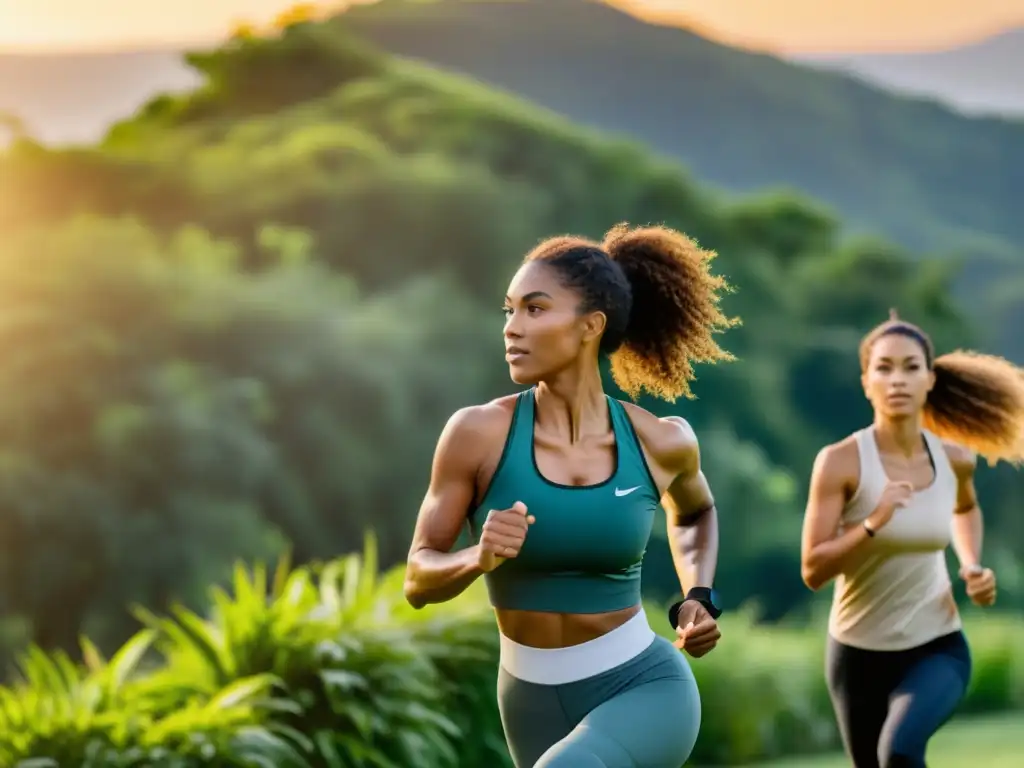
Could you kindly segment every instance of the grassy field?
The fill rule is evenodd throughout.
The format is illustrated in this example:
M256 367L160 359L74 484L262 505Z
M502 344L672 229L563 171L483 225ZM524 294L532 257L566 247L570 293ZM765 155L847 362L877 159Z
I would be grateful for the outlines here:
M929 768L975 768L981 764L986 768L1020 768L1024 763L1024 711L980 718L957 718L939 732L930 743L927 758ZM842 754L775 761L757 764L757 768L849 768L849 763Z

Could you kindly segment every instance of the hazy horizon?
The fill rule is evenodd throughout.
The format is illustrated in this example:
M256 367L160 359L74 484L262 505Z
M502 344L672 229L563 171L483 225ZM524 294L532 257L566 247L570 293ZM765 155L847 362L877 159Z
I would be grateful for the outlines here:
M751 4L749 0L615 0L616 4L649 18L695 28L699 32L731 44L791 54L903 51L914 51L959 47L1024 24L1024 5L1017 0L894 0L884 3L879 0L777 0L770 4ZM0 0L0 53L76 53L175 48L214 43L224 38L239 21L265 25L282 11L297 4L286 0L176 0L172 7L157 0L92 0L87 4L77 0L33 0L31 5L19 0ZM327 9L353 4L348 2L309 3Z

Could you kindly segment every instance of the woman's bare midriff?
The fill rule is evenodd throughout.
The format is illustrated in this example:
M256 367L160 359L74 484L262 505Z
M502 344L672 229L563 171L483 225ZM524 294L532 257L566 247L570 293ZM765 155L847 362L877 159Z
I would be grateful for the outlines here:
M576 614L496 609L497 622L500 630L504 636L521 645L544 649L566 648L593 640L621 626L638 613L641 607L638 605L612 612L595 614Z

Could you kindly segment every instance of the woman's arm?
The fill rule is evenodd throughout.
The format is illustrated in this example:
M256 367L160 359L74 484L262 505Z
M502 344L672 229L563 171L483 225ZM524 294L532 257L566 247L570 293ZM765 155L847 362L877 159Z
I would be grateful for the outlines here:
M695 587L712 587L717 567L719 543L718 517L711 489L701 469L698 441L689 424L679 417L668 417L665 421L675 426L661 446L659 464L673 477L662 499L671 551L683 594Z
M695 657L702 657L714 648L722 635L716 621L703 600L712 600L710 589L713 584L717 565L719 538L717 512L710 488L701 469L698 442L689 424L678 416L658 420L657 427L651 430L651 454L658 472L668 483L662 498L662 505L665 510L670 548L684 597L683 601L675 604L670 612L677 634L675 645ZM702 598L693 594L694 587L708 590Z
M988 606L994 604L996 597L996 579L993 570L981 566L983 538L983 516L977 498L974 482L976 458L972 452L962 447L947 444L946 449L956 476L958 485L956 508L952 526L952 544L960 563L959 575L965 580L968 597L978 606Z
M958 484L956 506L952 529L952 541L954 550L959 560L961 573L979 566L981 561L983 538L983 518L977 498L974 482L974 472L977 461L972 453L963 447L946 445L946 449L956 476Z
M865 525L858 525L837 536L842 512L847 499L852 480L859 475L859 468L854 472L855 462L859 462L855 443L851 441L827 446L817 455L812 472L808 500L803 523L801 554L801 571L804 582L812 590L817 591L843 571L852 558L858 554L871 537ZM884 499L867 520L872 530L877 530L891 517L891 513L880 523L874 523L873 518L886 511L881 507L888 502ZM907 484L892 484L903 488Z
M404 588L406 599L415 608L421 608L428 604L448 601L459 595L483 572L479 564L479 548L475 545L456 552L450 551L457 540L475 496L479 458L486 450L486 415L480 411L487 406L477 406L459 410L448 420L436 447L429 486L419 512L407 562Z

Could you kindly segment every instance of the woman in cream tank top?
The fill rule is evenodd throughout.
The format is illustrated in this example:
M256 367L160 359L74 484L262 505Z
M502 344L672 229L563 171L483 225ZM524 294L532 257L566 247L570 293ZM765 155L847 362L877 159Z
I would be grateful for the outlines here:
M928 740L950 718L966 692L971 672L971 660L945 559L945 550L952 543L969 599L980 607L995 603L996 574L981 565L982 517L973 486L975 455L1018 463L1024 460L1024 372L1001 358L960 351L936 359L932 342L921 329L893 315L867 335L859 347L863 388L874 411L873 424L820 451L814 466L803 531L802 566L804 582L814 591L835 579L828 631L827 680L844 746L855 768L924 768Z

